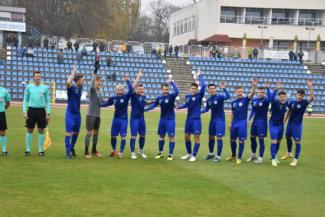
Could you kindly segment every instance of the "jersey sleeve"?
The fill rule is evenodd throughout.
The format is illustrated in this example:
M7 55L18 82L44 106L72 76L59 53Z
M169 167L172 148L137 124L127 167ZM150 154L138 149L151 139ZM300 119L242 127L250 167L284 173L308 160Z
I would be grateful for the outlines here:
M8 91L6 91L4 98L5 102L10 102L11 101L11 97Z
M145 112L149 111L153 109L159 105L159 98L157 97L154 103L153 103L144 109Z
M23 112L26 113L27 111L28 104L30 95L29 88L30 86L28 85L25 89L24 93L23 104Z
M172 96L176 98L178 96L179 92L179 90L177 86L173 80L171 83L171 84L174 90L174 93L172 93Z
M204 95L206 87L205 81L203 75L201 75L203 74L199 75L200 86L201 88L199 93L202 99L204 96Z
M109 97L107 101L106 102L101 104L101 107L107 107L113 105L113 102L114 98L113 97Z
M202 114L208 112L210 109L210 105L208 100L206 103L206 104L205 108L201 110L201 112Z
M45 91L44 95L46 106L46 110L49 115L51 111L51 101L49 93L49 90L47 86L45 86Z
M230 99L230 95L226 88L224 88L223 91L224 91L224 95L221 95L223 100L227 100Z

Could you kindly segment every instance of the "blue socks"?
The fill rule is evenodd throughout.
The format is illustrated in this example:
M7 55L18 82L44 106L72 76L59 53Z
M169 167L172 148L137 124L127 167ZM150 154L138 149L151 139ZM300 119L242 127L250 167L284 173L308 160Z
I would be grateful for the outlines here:
M208 142L209 149L209 153L213 153L214 151L215 139L209 139L209 144Z
M257 147L257 143L256 138L251 138L253 137L250 138L251 144L251 150L254 155L256 152Z
M111 145L114 152L116 149L117 140L115 136L115 138L112 137L111 140Z
M173 155L175 144L175 142L170 142L169 145L169 155Z
M219 140L217 140L217 156L219 156L220 157L222 152L223 146L223 140L221 139Z
M241 159L244 149L244 141L242 141L242 144L240 141L239 145L238 158L239 159Z
M125 152L124 151L125 146L126 142L126 139L121 139L120 152L121 153Z
M277 147L278 145L274 143L272 143L270 149L272 160L275 160L277 152Z
M159 140L159 153L162 153L163 152L165 140Z
M264 154L265 148L264 138L259 138L260 149L259 150L259 155L262 159Z
M135 152L135 142L136 142L135 138L131 138L130 141L130 148L131 152Z
M76 135L77 134L73 134L71 140L71 149L74 149L74 147L78 138L78 134Z
M287 147L288 153L291 153L292 151L292 139L291 138L287 138Z
M66 156L69 156L71 151L71 136L65 136L65 144L66 152Z
M199 143L195 143L193 150L193 156L196 157L200 147L200 144Z
M237 146L236 141L232 142L231 140L231 149L232 157L236 157L236 152Z
M188 154L192 154L191 141L186 141L186 149Z
M296 144L295 156L295 160L296 158L298 160L300 155L301 149L301 145L299 142L298 144Z
M139 146L140 150L143 150L145 143L145 137L140 136L139 141Z

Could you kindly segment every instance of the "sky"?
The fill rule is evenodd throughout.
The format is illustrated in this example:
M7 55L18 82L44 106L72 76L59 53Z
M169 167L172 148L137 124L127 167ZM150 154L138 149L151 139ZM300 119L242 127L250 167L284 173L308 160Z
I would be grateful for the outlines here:
M165 0L168 2L181 7L186 6L190 4L194 3L193 0ZM141 11L145 13L148 9L148 4L153 0L142 0L141 2L142 6Z

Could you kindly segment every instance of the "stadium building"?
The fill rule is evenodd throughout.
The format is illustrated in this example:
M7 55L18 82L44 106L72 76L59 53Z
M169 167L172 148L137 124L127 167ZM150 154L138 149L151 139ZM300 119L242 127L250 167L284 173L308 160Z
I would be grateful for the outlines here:
M294 1L272 0L202 0L200 2L188 6L172 14L170 18L170 35L169 42L174 45L184 45L190 43L212 42L216 44L237 47L268 47L278 49L287 49L294 48L311 49L315 48L317 38L321 40L320 47L325 50L325 38L320 37L325 35L325 0L298 0Z

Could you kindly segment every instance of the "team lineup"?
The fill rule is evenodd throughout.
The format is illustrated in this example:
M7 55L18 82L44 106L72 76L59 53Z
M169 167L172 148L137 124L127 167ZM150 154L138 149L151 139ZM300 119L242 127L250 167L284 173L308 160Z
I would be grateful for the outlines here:
M200 136L202 132L201 115L211 110L211 118L209 123L208 142L209 152L205 158L207 160L211 159L215 162L220 162L222 158L223 141L226 131L226 123L224 105L224 100L230 100L230 95L227 90L225 81L220 81L220 88L223 93L217 93L217 84L208 84L209 97L206 101L206 106L202 108L206 85L204 78L199 69L196 73L199 83L193 82L190 86L190 92L186 95L184 104L176 106L176 99L180 93L177 86L170 76L167 83L161 85L162 94L153 101L147 100L143 86L140 82L145 73L140 70L132 84L128 76L122 76L128 90L121 84L116 86L116 94L104 100L102 92L102 78L97 74L98 68L94 69L88 94L89 102L86 117L86 127L87 131L84 141L84 156L88 159L102 156L97 150L98 136L101 122L100 111L102 107L114 106L115 110L111 126L111 157L123 158L129 121L128 116L128 105L131 100L130 128L131 134L129 143L132 160L140 156L146 160L147 156L144 151L146 136L146 123L144 113L160 106L160 118L157 131L158 137L158 152L155 159L164 158L165 139L167 134L169 142L167 160L173 160L175 144L175 110L187 109L187 114L185 125L184 135L186 154L180 158L192 162L196 161L200 146ZM270 151L272 159L272 166L279 166L277 155L284 132L286 137L287 149L287 154L280 159L284 160L292 158L291 166L296 166L300 155L303 125L303 118L306 108L314 99L313 81L308 80L307 84L309 88L310 96L305 100L306 92L302 89L297 90L296 99L291 101L287 100L287 94L284 90L281 82L276 82L273 92L269 82L265 82L264 86L257 87L258 79L252 79L251 89L247 96L244 93L243 87L235 87L235 93L236 97L231 103L230 123L229 127L231 156L226 159L241 164L244 150L244 144L247 139L247 130L250 124L250 131L251 153L247 161L253 161L257 164L263 163L263 158L266 146L264 140L267 136L268 128L271 139ZM41 83L41 72L36 71L32 74L34 82L27 85L24 92L23 113L26 120L25 151L25 156L31 156L32 137L36 124L38 131L38 156L44 156L44 130L49 123L51 111L50 94L47 86ZM66 133L64 142L66 150L65 159L71 159L77 156L75 146L79 135L81 124L81 116L80 111L82 91L85 79L83 75L78 73L75 65L67 81L67 96L68 102L65 117L65 123ZM6 111L10 105L11 98L9 92L2 86L0 92L0 142L2 146L2 156L8 156L6 130L7 130ZM138 137L139 151L135 152ZM295 153L292 154L293 141L295 145ZM191 134L194 138L194 146L192 146ZM268 121L268 111L272 114ZM117 147L118 137L121 145ZM250 103L252 108L248 116ZM257 147L259 143L259 152L257 155ZM170 84L174 91L170 91ZM91 152L89 147L92 141ZM253 97L257 91L257 97Z

